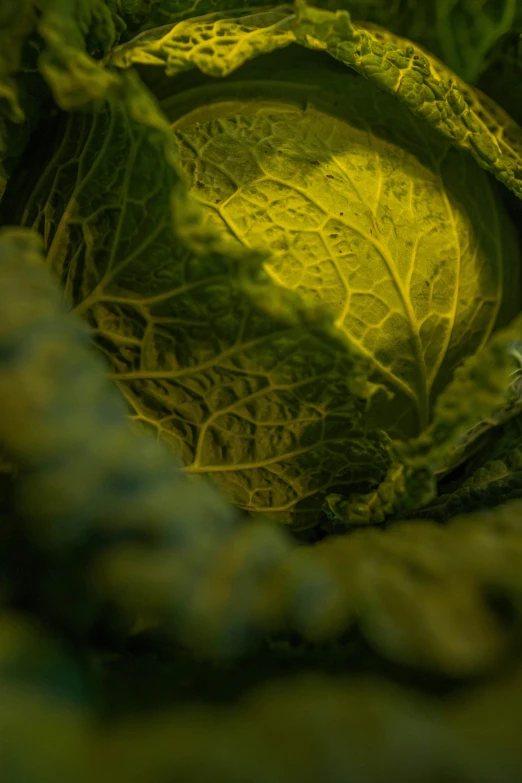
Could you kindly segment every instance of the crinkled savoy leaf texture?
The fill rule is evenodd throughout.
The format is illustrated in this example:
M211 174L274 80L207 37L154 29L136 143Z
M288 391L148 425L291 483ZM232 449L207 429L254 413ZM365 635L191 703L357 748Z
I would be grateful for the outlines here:
M343 87L358 110L343 114L342 104L333 118L321 107L321 77L315 78L315 105L295 107L303 92L289 88L290 105L247 109L237 129L234 108L223 118L219 104L203 127L196 113L174 122L182 164L208 217L206 226L185 195L177 166L162 167L167 127L146 94L76 56L62 62L56 52L41 65L61 104L69 107L111 96L109 107L96 114L92 125L85 117L71 118L58 154L63 163L80 155L79 168L65 167L46 192L57 158L52 160L23 217L46 236L50 262L62 278L71 301L90 321L137 420L150 425L182 455L187 471L211 476L244 510L269 511L290 522L298 511L304 527L319 510L321 499L329 490L364 490L380 481L389 463L383 440L370 430L359 398L372 396L373 419L393 435L413 434L427 425L437 393L447 384L455 367L488 338L501 306L501 288L513 291L505 258L516 251L499 202L484 174L425 123L410 117L392 98L382 95L357 77L344 77ZM226 74L241 61L286 46L293 37L317 49L306 31L313 22L328 48L331 25L378 48L367 33L354 33L342 15L320 15L301 6L293 23L286 8L236 19L211 15L202 25L184 22L160 39L150 35L117 51L115 64L127 66L136 59L150 63L153 50L168 61L168 74L198 66L207 74ZM182 40L190 25L212 53L208 31L230 33L218 58L194 48L195 61ZM241 258L241 245L273 253L264 277L251 254ZM177 230L190 213L190 246L172 253ZM392 403L361 381L369 366L372 381L388 384L396 395ZM320 337L311 320L317 307L329 307ZM219 252L216 227L240 246ZM230 43L251 30L244 52ZM476 204L468 195L475 187L488 196ZM341 79L341 70L325 70L324 79ZM150 213L163 216L153 227L145 222ZM399 211L403 222L399 233L391 216ZM154 257L154 280L144 271ZM426 149L420 164L416 153L419 143ZM297 296L284 298L279 289L291 289ZM296 322L295 309L304 307L306 314ZM212 266L221 272L203 280ZM168 115L172 108L168 100L161 103ZM271 84L255 87L270 94ZM155 181L163 167L166 180Z

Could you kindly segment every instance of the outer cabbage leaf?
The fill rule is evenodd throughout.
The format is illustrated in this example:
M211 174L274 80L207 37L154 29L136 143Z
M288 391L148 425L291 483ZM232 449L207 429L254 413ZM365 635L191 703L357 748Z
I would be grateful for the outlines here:
M507 433L511 432L509 423L517 421L522 409L522 385L521 362L522 356L519 350L522 344L518 341L516 324L521 324L518 318L515 324L515 329L511 331L513 339L506 347L513 364L513 368L509 375L509 383L506 390L504 403L489 416L473 426L461 436L457 445L451 454L442 460L437 471L439 475L450 473L458 466L465 462L468 466L473 464L477 461L475 455L480 455L489 441L498 438L501 432L500 442L504 443L504 428L501 426L508 422ZM497 451L498 443L494 449Z
M516 641L522 619L518 604L521 585L521 503L515 501L488 512L463 515L441 526L420 520L416 515L408 522L397 519L384 529L371 528L359 529L350 535L328 537L314 546L314 558L324 564L339 585L333 601L324 603L321 619L324 636L357 626L368 643L386 657L411 667L443 671L453 676L469 676L499 665ZM505 606L513 606L513 625L507 625L491 601L493 595Z
M496 506L509 500L522 497L522 418L519 412L503 425L499 425L494 419L483 424L490 426L483 435L476 441L475 452L468 456L464 468L455 475L451 473L440 483L438 497L424 508L416 515L442 522L452 518L457 514L479 510Z
M460 514L479 511L501 505L509 501L522 498L522 466L521 449L517 448L503 456L502 459L489 460L461 485L453 488L451 492L445 492L443 487L437 498L420 510L409 515L431 520L441 523L451 519Z
M37 58L41 53L41 63L52 58L55 50L66 50L70 56L75 53L105 54L114 44L124 28L124 24L115 11L108 8L104 0L5 0L0 11L0 200L3 195L14 161L21 156L30 132L34 131L36 121L48 97L48 91L38 75ZM9 158L9 162L4 167L4 161Z
M356 22L373 22L401 37L414 41L445 61L450 69L468 83L475 83L490 63L496 59L497 48L502 47L507 34L519 29L521 18L517 0L480 0L470 3L466 0L374 0L315 0L314 6L328 11L347 10ZM239 5L236 0L198 0L197 4L190 0L118 0L117 6L118 12L128 25L124 40L151 29L178 23L183 20L217 12L256 10L266 10L268 4L255 0L245 0ZM491 94L497 96L497 88Z
M487 66L495 45L517 26L520 16L518 0L432 0L428 2L424 0L315 0L314 5L330 10L347 10L355 20L376 23L394 33L414 41L442 59L457 74L468 83L475 83Z
M1 317L0 322L0 444L19 471L16 479L17 509L24 522L24 536L32 548L32 562L39 562L44 573L53 572L52 586L43 595L37 578L37 606L70 634L85 636L100 614L105 594L93 586L90 570L106 553L118 559L131 548L134 571L134 590L123 590L139 595L144 592L135 581L154 570L159 550L169 562L176 593L171 583L171 605L184 598L202 563L206 564L214 549L220 547L237 522L237 513L212 486L185 477L177 460L152 439L129 429L124 401L107 380L100 357L93 354L88 327L66 313L61 293L42 262L40 237L34 232L17 229L0 232ZM71 590L70 600L62 602L63 591ZM123 603L120 571L118 602ZM137 600L128 609L135 611Z
M518 316L510 327L495 333L488 344L458 368L452 381L437 398L432 422L419 437L405 442L396 441L391 449L395 459L380 487L370 494L347 498L334 494L326 498L326 509L330 522L327 527L381 522L395 513L400 515L419 508L431 502L436 496L436 476L457 464L468 442L468 433L485 422L503 416L516 416L520 403L520 398L513 399L512 377L514 368L513 347L519 345L522 334L522 316Z
M293 783L313 783L318 780L364 783L393 779L421 783L447 778L464 782L516 783L522 776L519 729L521 718L522 673L515 665L502 676L450 696L430 695L390 682L390 677L339 676L311 673L255 688L231 708L188 706L172 712L164 711L151 722L150 714L107 730L103 748L109 774L131 779L136 769L143 771L144 779L158 783L162 778L196 780L200 783L247 780L251 783L265 783L268 779Z

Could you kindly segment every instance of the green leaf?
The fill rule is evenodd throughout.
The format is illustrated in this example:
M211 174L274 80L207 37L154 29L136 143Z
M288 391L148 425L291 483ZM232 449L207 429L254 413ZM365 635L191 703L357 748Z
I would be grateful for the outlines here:
M44 592L39 582L38 602L69 634L84 638L108 606L119 608L112 617L114 625L128 627L129 617L145 599L142 588L143 574L152 575L159 556L168 559L171 573L169 611L187 600L187 595L215 550L221 547L237 522L237 514L212 486L183 475L180 462L153 440L129 427L124 402L116 389L108 382L101 358L93 354L88 326L66 313L62 296L43 263L39 235L22 228L0 231L0 445L20 471L16 478L17 512L24 527L24 539L45 574L51 569L54 578ZM112 591L93 579L109 559L120 579ZM127 561L127 568L117 570L114 562ZM26 574L22 588L25 596L30 582ZM70 600L63 602L63 590L71 590Z
M84 516L80 506L88 496L91 484L108 471L115 471L115 481L106 483L107 496L98 500L92 510L103 518L116 501L110 497L111 492L129 494L133 483L137 495L133 503L122 504L137 520L146 507L155 505L146 495L155 486L159 496L170 484L171 500L157 508L159 532L164 518L174 520L180 511L175 492L190 494L191 481L184 478L177 460L153 442L128 427L123 400L105 377L104 365L90 347L90 332L85 324L66 313L61 294L45 268L41 254L41 241L36 233L23 229L0 231L0 271L2 276L1 365L0 388L3 414L0 418L2 444L18 465L36 471L33 480L40 491L27 492L22 504L36 516L54 514L57 528L46 531L59 543L62 534L67 538L81 532L58 525L59 515ZM213 513L215 525L221 519L226 530L235 515L217 492L197 482L199 489L191 498L201 509L201 516ZM73 377L77 387L75 395L69 393ZM24 289L28 305L20 308ZM45 371L51 361L54 368L53 375ZM62 483L56 484L56 470L62 475ZM144 508L140 510L138 497L143 494ZM125 512L123 506L119 513L119 525ZM89 441L96 445L91 452Z
M467 434L482 422L493 418L506 410L512 402L513 345L519 346L522 335L522 317L518 316L511 326L494 334L488 344L458 368L452 381L439 395L435 404L433 421L419 437L402 443L398 441L393 444L391 451L395 458L384 481L376 491L365 495L352 495L349 499L335 493L326 498L326 508L330 521L329 528L343 524L353 525L383 522L389 516L413 511L432 501L436 493L436 475L457 464L468 441ZM512 409L514 415L518 409L515 405Z
M494 46L518 25L520 13L518 0L432 0L428 2L420 0L315 0L313 5L332 11L348 10L353 19L378 24L397 35L414 41L444 61L448 67L468 83L474 84L487 67Z
M453 517L457 514L493 507L512 499L522 497L522 418L519 412L505 423L499 425L498 421L485 422L486 431L475 443L475 450L468 450L463 476L450 474L440 483L438 497L419 512L418 516L442 522ZM519 410L518 404L515 410Z
M41 51L41 63L43 71L51 69L53 60L80 60L89 67L91 62L86 58L85 52L104 54L112 47L123 30L124 25L116 13L108 8L105 0L37 0L5 0L0 11L0 201L7 185L8 174L21 154L30 131L34 131L37 116L48 96L44 85L38 83L35 59ZM42 47L42 38L46 45Z
M105 0L43 0L41 12L38 21L38 31L46 43L48 50L60 49L65 52L84 51L100 56L108 52L116 42L123 29L122 21L114 11L110 8Z
M224 77L249 59L288 45L296 40L291 26L295 19L291 5L280 5L264 11L238 14L236 9L227 14L225 9L168 25L143 33L136 39L115 49L108 59L109 64L119 68L128 68L136 64L164 66L167 75L173 76L186 70L197 68L211 76Z

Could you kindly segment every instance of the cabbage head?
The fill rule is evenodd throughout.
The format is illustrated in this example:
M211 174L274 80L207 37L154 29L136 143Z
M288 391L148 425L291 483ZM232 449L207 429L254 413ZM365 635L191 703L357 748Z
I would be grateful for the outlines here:
M464 464L485 435L520 411L515 375L521 346L519 237L511 216L522 193L522 130L506 112L426 49L368 20L351 19L348 3L269 5L165 1L139 12L140 3L106 14L105 35L94 17L84 41L69 41L66 26L49 17L39 31L37 68L42 80L41 94L28 100L26 85L17 98L27 138L7 148L2 222L31 227L44 238L49 266L61 282L70 307L89 322L95 345L107 357L107 370L128 402L131 420L152 430L182 458L187 474L214 481L231 501L250 514L263 512L297 528L380 521L395 513L418 509L436 498L437 482Z

